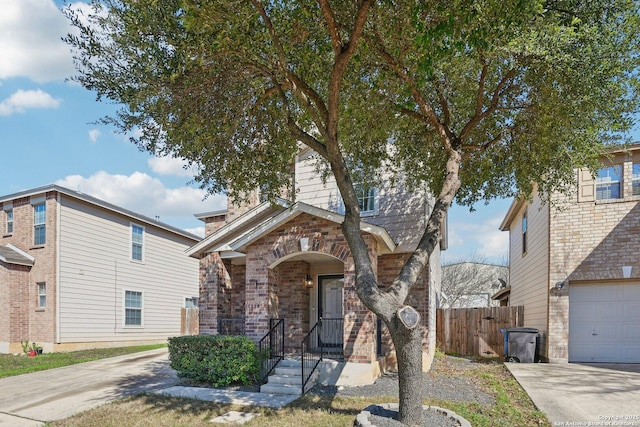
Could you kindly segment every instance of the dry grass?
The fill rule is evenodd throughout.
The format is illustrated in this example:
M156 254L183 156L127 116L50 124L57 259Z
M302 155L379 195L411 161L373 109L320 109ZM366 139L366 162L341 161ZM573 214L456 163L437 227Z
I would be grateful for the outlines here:
M373 398L307 395L284 408L276 410L215 403L147 394L142 394L115 402L49 425L58 427L127 426L137 427L166 426L212 426L211 419L231 411L257 412L261 415L243 425L250 427L261 426L272 427L316 426L321 427L352 426L356 415L369 404L397 401L397 399L386 397ZM483 389L495 397L495 404L488 406L473 402L457 402L442 400L425 400L425 404L441 406L452 410L469 420L474 427L518 426L523 427L550 426L543 414L537 411L527 395L500 362L490 360L489 363L474 363L472 369L458 370L454 369L442 374L468 376Z

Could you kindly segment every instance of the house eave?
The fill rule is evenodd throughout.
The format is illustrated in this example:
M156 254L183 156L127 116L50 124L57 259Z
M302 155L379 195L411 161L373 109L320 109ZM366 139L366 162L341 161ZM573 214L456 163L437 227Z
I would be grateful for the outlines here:
M219 246L227 244L224 239L232 233L240 229L253 221L259 220L262 215L268 214L270 210L281 210L286 208L287 204L285 200L277 200L275 204L265 201L253 209L243 214L233 221L223 226L188 249L186 251L187 256L198 258L201 254L218 251Z
M48 185L0 197L0 203L10 201L15 199L34 196L49 192L56 192L99 207L128 217L143 224L152 226L186 238L195 241L199 241L201 237L181 229L137 213L115 205L90 195L54 184Z
M517 214L526 201L524 198L515 198L512 203L507 212L499 228L500 231L508 231L510 228L512 222L515 218Z
M237 240L229 244L232 250L240 252L245 252L248 245L252 243L290 220L303 213L306 213L338 224L342 224L345 216L301 202L296 203L265 222ZM396 244L386 230L381 227L361 221L359 229L372 235L381 243L380 254L392 253L396 249Z

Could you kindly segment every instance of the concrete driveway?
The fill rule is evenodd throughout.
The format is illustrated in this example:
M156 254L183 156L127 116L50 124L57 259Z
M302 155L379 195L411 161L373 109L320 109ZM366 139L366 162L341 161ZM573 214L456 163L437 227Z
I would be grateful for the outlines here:
M553 426L571 426L575 425L594 426L640 426L640 364L582 364L504 363L525 390L539 410L545 413Z
M58 420L131 394L168 387L179 383L175 373L169 366L167 349L163 348L60 368L0 379L0 426L23 427L40 425L44 422Z

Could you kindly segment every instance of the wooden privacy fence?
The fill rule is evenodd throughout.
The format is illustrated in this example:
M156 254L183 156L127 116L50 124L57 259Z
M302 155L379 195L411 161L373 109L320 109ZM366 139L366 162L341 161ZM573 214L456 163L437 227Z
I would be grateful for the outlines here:
M196 306L195 308L181 308L181 335L199 335L199 310Z
M504 334L499 331L504 328L524 326L524 306L502 306L500 307L472 308L437 309L436 338L439 348L446 353L464 355L477 355L489 357L502 356L504 352Z

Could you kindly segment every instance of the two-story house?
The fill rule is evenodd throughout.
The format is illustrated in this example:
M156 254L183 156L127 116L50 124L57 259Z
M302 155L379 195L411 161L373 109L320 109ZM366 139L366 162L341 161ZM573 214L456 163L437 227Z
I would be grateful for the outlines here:
M640 363L640 251L637 244L640 238L640 143L628 147L612 149L607 157L601 159L602 166L594 177L589 170L576 170L578 187L573 195L554 195L553 202L544 204L536 193L530 201L518 199L513 202L500 228L510 232L510 305L523 305L525 309L525 324L540 330L541 339L540 356L552 362L607 362Z
M198 293L198 261L185 255L185 250L201 239L194 235L87 195L55 185L50 185L0 197L0 353L21 352L21 341L37 342L47 352L165 342L168 337L181 333L181 308L192 304Z
M354 263L341 229L343 207L335 181L330 179L324 184L315 171L311 150L303 149L295 159L295 179L296 201L277 204L261 202L256 191L251 202L240 207L234 206L223 212L212 212L196 215L206 223L206 237L187 252L200 260L200 333L209 334L242 332L258 341L269 329L270 319L284 319L285 329L284 345L287 353L299 353L304 337L319 324L323 329L312 346L322 347L339 361L332 383L364 384L373 382L383 368L383 360L393 364L393 350L384 327L359 299L356 293ZM361 229L382 287L388 287L421 238L433 202L425 191L405 191L401 186L376 188L360 185ZM423 366L428 370L435 348L435 304L440 282L440 247L433 254L429 265L411 291L408 301L421 314L424 340Z

